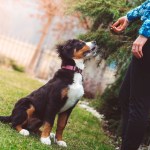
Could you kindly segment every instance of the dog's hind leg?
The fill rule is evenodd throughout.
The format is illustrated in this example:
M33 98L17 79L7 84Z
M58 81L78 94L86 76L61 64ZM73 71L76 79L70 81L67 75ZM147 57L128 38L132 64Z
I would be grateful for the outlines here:
M22 128L22 125L18 125L15 127L18 132L22 135L24 136L28 136L30 134L28 130Z
M41 127L43 123L42 120L39 119L35 117L32 117L28 119L28 122L26 126L25 124L25 128L26 128L30 131L35 134L41 135L40 127ZM23 125L23 127L24 127L24 126Z
M16 129L19 133L25 136L28 136L29 135L29 131L25 129L23 129L23 125L24 126L27 124L28 120L32 115L34 113L35 109L33 105L31 105L27 108L18 110L19 109L14 109L13 113L11 114L13 114L12 117L13 115L12 120L12 127Z

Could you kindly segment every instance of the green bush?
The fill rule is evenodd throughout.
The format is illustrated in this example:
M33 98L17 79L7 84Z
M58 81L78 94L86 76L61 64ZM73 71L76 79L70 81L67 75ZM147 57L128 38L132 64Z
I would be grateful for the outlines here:
M0 55L0 66L1 66L14 69L16 71L20 72L24 72L25 70L23 66L19 65L13 60L4 56Z
M16 71L20 72L24 72L25 70L23 66L19 65L14 61L11 61L11 67Z

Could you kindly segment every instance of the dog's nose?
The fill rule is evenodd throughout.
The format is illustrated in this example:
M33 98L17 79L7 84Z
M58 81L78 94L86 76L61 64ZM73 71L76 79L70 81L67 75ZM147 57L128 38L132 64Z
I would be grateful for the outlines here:
M92 41L92 43L96 45L96 41Z

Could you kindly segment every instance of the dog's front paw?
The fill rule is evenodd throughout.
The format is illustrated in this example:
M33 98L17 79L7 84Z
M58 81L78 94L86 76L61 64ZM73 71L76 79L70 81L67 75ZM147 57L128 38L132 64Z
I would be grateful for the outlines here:
M29 136L29 134L30 134L28 130L24 129L22 129L19 133L24 136Z
M56 144L62 147L67 147L67 146L66 142L62 141L57 141L56 139Z
M51 145L51 141L49 137L45 138L41 137L40 141L42 141L40 142L46 145Z

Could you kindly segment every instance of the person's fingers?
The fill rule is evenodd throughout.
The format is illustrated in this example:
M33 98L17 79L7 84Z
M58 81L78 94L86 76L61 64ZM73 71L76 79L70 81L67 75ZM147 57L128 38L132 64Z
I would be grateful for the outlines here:
M132 47L132 52L135 57L139 59L141 57L140 54L138 50L138 47L135 42Z
M120 32L124 30L125 30L126 26L126 24L122 25L121 23L120 25L116 27L113 26L110 28L116 32Z
M141 58L141 56L139 50L139 45L137 43L136 48L136 54L138 57L136 58Z
M137 51L133 53L134 56L139 59L140 57L139 53Z
M136 44L134 42L132 46L132 51L135 52L136 50Z
M115 27L110 28L115 32L118 32L118 29Z
M136 50L139 57L142 58L143 56L143 52L142 51L143 45L142 44L138 42L137 44L136 42Z
M139 52L141 56L142 57L143 57L143 53L142 50L143 46L141 45L139 45Z
M118 21L117 21L111 26L113 27L117 27L120 23L119 19Z
M138 58L141 58L141 55L139 51L139 46L140 45L136 44L136 53L138 56Z
M125 20L121 27L123 31L125 28L126 30L126 28L128 24L127 20L126 22Z
M117 31L120 32L124 30L123 26L121 24L118 28L117 26Z
M117 33L121 32L122 31L123 31L121 27L121 26L117 27L111 27L111 30L115 31Z

